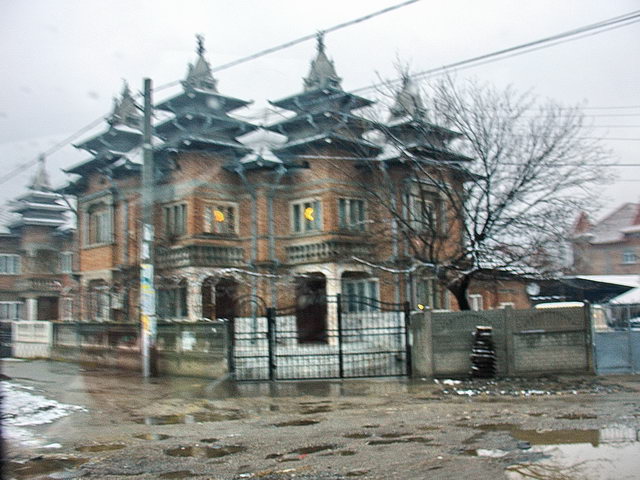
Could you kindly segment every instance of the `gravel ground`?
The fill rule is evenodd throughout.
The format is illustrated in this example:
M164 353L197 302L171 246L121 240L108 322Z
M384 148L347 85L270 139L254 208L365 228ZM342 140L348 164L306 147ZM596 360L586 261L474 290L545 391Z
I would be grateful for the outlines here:
M84 369L71 364L35 361L31 362L1 362L8 382L26 387L29 392L64 405L70 413L47 424L26 427L33 437L30 443L18 438L8 439L8 478L27 479L83 478L102 479L196 478L201 479L341 479L354 478L375 479L526 478L587 478L572 465L566 468L552 462L554 476L530 471L552 458L540 445L568 445L580 449L593 461L613 455L605 448L614 436L623 458L620 465L639 457L638 432L640 428L640 376L523 378L469 381L452 379L404 381L390 379L335 382L291 382L272 384L237 384L185 378L163 378L146 384L134 375L99 369ZM610 465L595 478L637 478L635 472L614 472Z

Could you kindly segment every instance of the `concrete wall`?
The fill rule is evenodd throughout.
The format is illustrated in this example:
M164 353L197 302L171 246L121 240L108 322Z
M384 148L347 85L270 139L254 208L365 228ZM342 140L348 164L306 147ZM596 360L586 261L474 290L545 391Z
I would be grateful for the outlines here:
M48 358L50 354L52 338L52 326L51 322L41 321L17 321L12 323L12 355L16 358Z
M568 373L577 374L594 373L590 322L587 308L547 310L517 310L509 309L478 312L474 311L434 313L429 312L413 314L411 322L413 345L412 349L414 376L468 376L471 368L470 356L473 342L473 334L476 326L491 326L493 330L493 340L496 351L496 369L498 376L539 375L550 373Z
M200 322L198 323L162 323L158 325L157 347L155 355L158 374L218 378L227 373L226 334L226 325L221 322ZM75 324L66 323L54 325L51 359L71 361L138 371L141 367L139 332L138 326L133 324Z

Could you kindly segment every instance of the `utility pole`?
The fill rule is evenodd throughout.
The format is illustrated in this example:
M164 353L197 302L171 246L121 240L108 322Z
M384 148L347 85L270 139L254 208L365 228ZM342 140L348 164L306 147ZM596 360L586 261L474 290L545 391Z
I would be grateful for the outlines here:
M154 206L154 174L152 140L152 81L148 78L144 78L144 110L143 143L142 192L142 233L140 253L140 315L142 338L142 363L143 377L147 378L155 374L155 357L156 319L153 252L154 238L153 218Z

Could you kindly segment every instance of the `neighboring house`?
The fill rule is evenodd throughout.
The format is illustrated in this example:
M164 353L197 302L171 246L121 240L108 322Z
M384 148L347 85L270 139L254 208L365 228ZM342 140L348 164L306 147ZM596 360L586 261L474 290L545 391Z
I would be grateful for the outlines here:
M586 214L582 213L575 224L571 239L573 250L573 265L571 270L574 274L587 275L609 275L640 274L640 203L625 203L599 222L592 224Z
M321 38L302 92L271 103L283 112L282 120L261 128L233 114L249 102L220 94L200 42L195 65L190 65L180 93L154 107L166 116L155 125L155 264L158 317L167 320L193 320L234 316L246 296L260 296L267 305L292 306L304 322L297 322L299 339L320 339L335 317L323 299L336 294L448 309L448 297L428 269L406 274L402 268L410 240L400 236L397 225L370 190L374 176L384 169L393 187L377 194L403 204L410 222L427 212L432 225L458 221L456 215L448 215L445 201L432 192L427 181L416 181L403 161L408 154L453 166L448 180L462 188L461 165L470 160L451 151L447 144L459 134L433 125L426 129L415 126L421 99L409 81L402 84L387 126L388 134L402 139L406 149L390 148L384 138L375 141L363 134L375 126L353 111L374 103L344 90ZM141 123L139 109L125 86L103 132L77 145L92 157L66 171L79 176L62 191L77 197L82 320L138 320L140 223ZM459 228L441 241L456 246L462 241ZM364 308L361 304L345 302L347 312ZM396 270L376 268L379 264L400 265Z
M533 288L539 288L536 280L522 276L501 271L493 271L479 274L474 277L471 282L468 291L468 298L471 309L477 311L498 309L502 308L525 309L531 308L530 294Z
M0 233L0 320L72 320L74 316L75 283L72 276L74 261L74 231L69 222L70 209L63 201L61 195L51 191L43 159L41 159L35 177L26 194L19 197L12 202L13 219L6 225L7 231Z

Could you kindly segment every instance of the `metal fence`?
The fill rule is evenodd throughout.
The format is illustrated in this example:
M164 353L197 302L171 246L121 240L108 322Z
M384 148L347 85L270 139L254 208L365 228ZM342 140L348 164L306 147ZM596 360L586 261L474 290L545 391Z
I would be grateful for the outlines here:
M314 310L295 306L257 310L254 316L235 317L233 325L232 360L232 370L237 380L283 380L374 377L381 376L403 376L411 374L411 358L408 337L409 304L393 304L362 297L344 297L338 296L315 299Z

